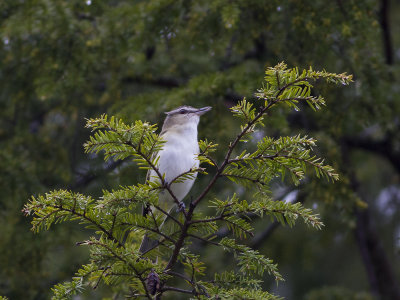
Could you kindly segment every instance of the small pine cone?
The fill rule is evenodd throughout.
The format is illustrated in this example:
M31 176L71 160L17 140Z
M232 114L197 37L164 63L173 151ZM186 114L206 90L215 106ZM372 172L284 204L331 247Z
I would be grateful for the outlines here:
M160 286L160 280L158 274L152 270L147 277L146 282L147 280L147 288L149 292L151 295L155 295L158 290L159 290Z

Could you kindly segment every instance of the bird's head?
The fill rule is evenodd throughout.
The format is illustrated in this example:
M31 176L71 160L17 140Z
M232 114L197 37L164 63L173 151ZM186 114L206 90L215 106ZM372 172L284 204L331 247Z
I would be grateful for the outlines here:
M182 106L166 113L167 116L164 122L162 130L163 131L173 128L191 126L197 126L199 122L200 116L207 112L211 110L211 107L209 106L201 108L196 108L189 106Z

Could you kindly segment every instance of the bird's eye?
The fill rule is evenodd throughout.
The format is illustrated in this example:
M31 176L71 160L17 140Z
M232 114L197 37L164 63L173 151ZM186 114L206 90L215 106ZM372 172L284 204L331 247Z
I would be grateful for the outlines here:
M178 112L181 114L183 114L187 113L187 110L186 109L182 109Z

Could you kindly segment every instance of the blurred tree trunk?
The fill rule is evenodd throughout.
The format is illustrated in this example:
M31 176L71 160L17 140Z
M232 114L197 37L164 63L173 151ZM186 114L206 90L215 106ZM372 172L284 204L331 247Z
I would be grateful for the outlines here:
M393 64L393 60L394 60L392 44L390 25L389 15L390 7L390 0L381 0L380 4L379 19L382 31L383 44L385 61L389 65Z
M396 300L400 300L400 290L384 249L380 241L377 233L371 221L369 209L364 209L362 210L356 209L355 213L357 224L355 231L355 236L367 273L371 291L378 299Z
M400 290L396 281L395 276L386 254L373 223L369 212L369 208L361 209L356 207L354 210L354 215L356 219L355 238L358 247L366 270L371 292L377 299L386 300L400 300ZM345 173L347 173L350 179L351 186L355 194L362 198L360 194L360 183L355 173L355 169L351 162L351 148L355 146L349 139L343 139L341 144L342 148L343 165L346 166Z

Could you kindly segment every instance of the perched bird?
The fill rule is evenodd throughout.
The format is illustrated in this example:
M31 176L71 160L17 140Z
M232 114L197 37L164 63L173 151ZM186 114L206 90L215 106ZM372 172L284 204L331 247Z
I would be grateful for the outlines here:
M162 130L160 135L165 142L162 149L156 155L159 157L157 167L161 175L163 175L167 184L172 182L175 178L191 169L195 169L199 167L199 162L196 157L199 152L197 133L197 129L200 118L200 116L209 111L212 107L204 107L199 109L189 106L182 106L166 113L167 116L162 127ZM198 173L195 173L193 177L185 179L183 182L173 182L170 187L171 191L179 202L183 200L192 187ZM175 206L175 202L168 190L164 189L159 192L159 205L164 211L168 212ZM157 245L158 241L150 238L145 234L140 249L140 253L145 253ZM147 176L147 180L154 182L160 182L160 178L154 170L150 170ZM157 210L150 208L155 214ZM144 209L144 214L148 213L148 210Z

